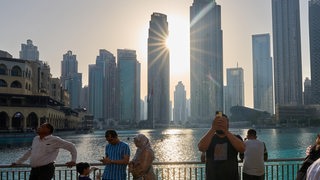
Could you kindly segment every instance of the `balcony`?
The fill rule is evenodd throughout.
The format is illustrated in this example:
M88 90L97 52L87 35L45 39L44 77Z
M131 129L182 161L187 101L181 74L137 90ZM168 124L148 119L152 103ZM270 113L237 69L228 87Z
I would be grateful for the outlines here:
M205 179L205 164L200 162L154 162L154 170L156 174L157 180L201 180ZM293 159L272 159L265 162L265 179L268 180L290 180L295 179L297 172L300 167L302 163L303 159L299 158ZM0 165L0 180L24 180L28 179L30 171L30 167L27 165L23 165L15 167L11 167L7 165ZM68 180L77 179L77 173L75 167L69 168L62 164L56 164L55 180ZM104 167L101 163L95 164L92 163L91 165L99 168L95 173L90 174L90 178L95 179L95 175L98 171L102 174ZM239 170L241 176L242 173L242 164L240 161L239 166ZM132 180L132 176L128 172L128 180Z

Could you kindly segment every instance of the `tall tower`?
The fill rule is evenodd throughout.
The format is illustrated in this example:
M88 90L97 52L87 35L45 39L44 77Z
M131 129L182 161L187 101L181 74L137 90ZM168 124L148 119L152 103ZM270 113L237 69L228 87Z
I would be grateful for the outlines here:
M310 0L309 3L309 37L310 47L310 51L311 79L311 87L313 103L316 104L320 104L320 17L320 0Z
M31 60L39 60L39 52L37 46L34 46L32 40L28 39L27 42L27 44L21 44L21 51L19 52L20 56L20 59Z
M68 51L67 53L63 55L63 59L61 62L61 80L63 89L66 89L67 91L70 95L70 104L71 108L78 108L80 105L80 97L82 86L82 74L78 72L78 63L75 55L72 54L72 51Z
M253 71L253 77L254 99L254 108L266 111L270 113L270 114L274 114L273 91L273 80L272 61L270 47L270 34L258 34L252 36L252 49Z
M119 124L126 125L134 125L140 121L140 64L137 60L136 55L136 50L119 49L117 50L118 66L119 88L120 97L119 95L120 113Z
M104 120L104 86L103 88L104 82L104 67L96 64L93 64L89 65L89 80L88 84L89 90L89 112L93 115L95 120Z
M174 102L173 117L173 121L182 123L187 121L187 119L186 114L187 116L186 109L186 94L185 87L181 81L175 86L174 98Z
M311 86L311 80L308 78L306 78L304 82L304 86L303 101L304 99L303 103L304 105L308 105L312 104L313 98L312 99Z
M99 54L96 59L96 65L102 67L103 69L103 80L102 84L103 88L103 97L102 95L103 103L103 109L104 113L103 117L106 119L118 120L119 108L118 92L117 81L117 74L116 59L114 55L110 52L104 49L100 49Z
M168 34L168 27L167 16L163 14L159 13L154 13L151 15L151 19L149 23L148 49L148 120L152 123L153 127L165 127L169 125L169 110L170 106L169 101L170 96L169 92L170 84L170 72L169 51L165 44Z
M190 8L190 61L191 105L191 117L194 122L211 123L216 111L221 111L223 108L223 59L222 55L223 51L222 46L221 12L221 7L212 0L194 0L192 5Z
M275 102L276 108L282 105L298 105L302 104L302 76L301 53L300 19L299 0L272 0L272 13L273 35L273 49L274 57L275 97Z
M233 106L244 106L244 76L243 69L238 67L236 68L228 68L227 71L227 86L226 86L225 112L228 115L230 115L230 108Z

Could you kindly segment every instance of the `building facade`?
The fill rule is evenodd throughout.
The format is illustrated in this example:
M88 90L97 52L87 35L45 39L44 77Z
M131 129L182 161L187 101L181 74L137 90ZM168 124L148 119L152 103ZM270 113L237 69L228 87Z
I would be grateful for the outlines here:
M272 61L270 47L270 34L258 34L252 36L252 44L253 76L254 104L254 108L257 109L269 112L270 114L274 114L273 87L273 74Z
M243 69L238 67L236 68L228 68L227 71L227 83L225 95L225 111L224 109L225 114L230 115L231 115L230 112L231 107L236 106L244 106L244 76Z
M119 95L120 108L119 125L136 125L140 120L140 63L137 61L136 52L135 50L121 49L117 49L118 67L119 87L120 97Z
M102 48L99 52L99 56L97 56L96 63L99 66L103 67L104 74L103 89L103 96L104 112L104 117L106 120L110 120L115 121L119 120L119 91L118 78L116 60L115 56L110 52Z
M67 53L63 55L63 59L61 62L61 76L60 78L62 82L62 87L68 91L70 95L70 104L71 108L79 108L80 104L80 97L82 85L82 74L78 72L78 62L76 58L76 55L72 54L72 51L68 51Z
M173 117L173 121L176 123L184 123L187 121L186 104L186 92L185 87L182 82L183 81L179 81L177 85L175 87L174 96L174 100Z
M212 119L215 114L215 111L219 111L223 110L223 59L221 19L221 7L212 0L194 0L192 5L190 8L190 64L191 108L191 118L194 123L211 123Z
M311 76L311 83L312 99L313 99L312 103L315 104L320 104L320 17L320 0L310 0L309 3L309 32L310 54Z
M91 65L89 65L89 81L88 85L89 91L89 107L88 109L89 113L93 115L95 120L104 120L104 93L104 70L103 66L99 66L95 64Z
M73 129L77 128L80 121L78 114L66 106L68 99L64 92L60 87L61 83L58 78L52 78L49 65L39 60L27 60L4 57L0 57L0 130L6 132L23 132L35 130L41 123L48 122L52 124L57 129Z
M275 101L276 109L282 105L302 105L302 77L301 54L301 46L300 23L300 17L299 0L272 0L272 13L273 35L273 43L274 65L274 75Z
M19 54L20 54L20 59L31 60L39 60L39 52L37 46L34 46L32 40L28 39L27 42L27 44L21 44L21 50Z
M168 34L168 28L167 15L159 13L154 13L151 15L151 19L149 23L148 46L148 120L152 125L152 127L167 127L169 124L170 102L170 68L169 51L166 45L166 41Z
M311 105L313 104L312 91L311 84L311 80L308 78L306 78L304 82L304 86L303 99L303 104L306 105Z

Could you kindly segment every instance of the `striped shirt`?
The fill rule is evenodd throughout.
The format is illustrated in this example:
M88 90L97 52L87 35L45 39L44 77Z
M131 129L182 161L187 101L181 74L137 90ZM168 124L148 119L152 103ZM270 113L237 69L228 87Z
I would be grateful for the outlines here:
M127 165L125 164L107 164L105 167L104 172L102 178L102 180L125 180L127 176L126 171ZM130 157L130 150L128 144L125 143L120 141L119 143L114 145L110 144L107 144L105 150L105 154L107 158L108 156L110 160L121 160L126 155Z

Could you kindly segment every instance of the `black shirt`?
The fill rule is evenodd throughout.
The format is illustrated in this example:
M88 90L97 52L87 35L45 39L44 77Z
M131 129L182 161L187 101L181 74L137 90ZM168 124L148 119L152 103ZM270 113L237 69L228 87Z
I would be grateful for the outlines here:
M227 137L222 137L222 138L215 134L212 139L208 149L206 152L206 179L209 180L237 180L239 179L238 168L238 157L237 159L238 152L232 145L228 139ZM242 139L239 135L238 138Z

